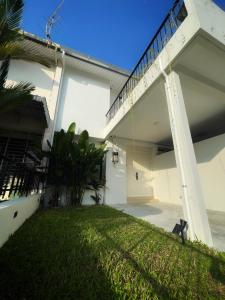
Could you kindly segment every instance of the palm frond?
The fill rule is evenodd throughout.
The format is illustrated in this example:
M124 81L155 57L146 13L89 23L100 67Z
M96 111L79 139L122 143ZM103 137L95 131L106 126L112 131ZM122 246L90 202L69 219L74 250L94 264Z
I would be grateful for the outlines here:
M0 0L0 20L1 20L0 24L0 28L5 27L9 30L18 30L20 26L23 12L24 5L24 1L22 0Z
M26 41L23 41L23 43L13 42L5 43L1 43L0 41L0 60L4 60L6 57L10 57L12 59L19 59L27 61L36 62L49 68L49 67L55 63L53 59L51 59L43 57L43 54L40 53L40 49L39 48L36 44L32 44Z
M3 24L3 26L0 21L0 45L7 43L9 43L13 41L18 41L22 40L22 37L19 31L20 30L9 30L7 26L8 25Z
M0 70L0 113L4 113L17 107L22 105L27 102L32 100L33 97L31 93L34 89L34 88L30 83L22 82L13 85L5 86L6 81L8 73L9 65L9 58L22 59L30 61L34 61L42 64L48 66L50 65L38 52L34 47L24 47L18 43L24 40L24 36L20 32L19 30L21 22L24 4L24 0L0 0L0 60L3 60Z
M21 23L24 6L24 1L22 0L8 0L9 4L9 11L7 19L7 23L9 24L9 28L12 30L14 30L20 27Z
M4 113L16 108L32 100L34 95L30 94L34 91L34 87L29 83L24 82L20 82L20 83L14 85L10 85L1 89L0 90L0 113Z
M1 66L0 71L0 90L2 90L3 89L6 82L9 68L9 58L8 58L4 60Z
M22 16L24 4L24 0L0 0L0 60L4 60L9 56L14 59L20 59L37 62L48 67L53 63L53 60L45 59L39 52L37 45L33 45L25 40L24 35L19 31L20 27Z
M36 62L41 64L47 67L50 67L54 62L53 60L45 58L40 52L39 47L35 44L28 43L24 42L22 45L22 43L16 43L12 42L8 43L0 44L0 60L4 60L8 55L11 59L15 59L19 60L19 59L32 62Z

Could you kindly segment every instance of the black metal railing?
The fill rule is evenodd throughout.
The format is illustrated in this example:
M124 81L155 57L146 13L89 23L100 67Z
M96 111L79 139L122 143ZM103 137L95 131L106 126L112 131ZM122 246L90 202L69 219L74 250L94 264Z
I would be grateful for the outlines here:
M151 41L144 53L138 62L128 79L107 113L106 116L108 122L112 119L118 110L125 101L130 93L136 86L140 80L155 60L167 43L171 38L177 30L177 29L185 19L187 15L187 11L183 0L176 0L172 8L164 20L162 24Z
M0 183L0 199L8 199L14 196L26 196L32 192L38 193L40 189L43 189L46 179L46 168L41 166L36 162L29 159L29 161L23 162L14 161L5 157L1 157Z

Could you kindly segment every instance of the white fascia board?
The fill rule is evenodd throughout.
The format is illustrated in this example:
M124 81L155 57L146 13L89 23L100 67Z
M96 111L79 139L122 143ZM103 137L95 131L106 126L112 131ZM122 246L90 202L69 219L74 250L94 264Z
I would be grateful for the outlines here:
M126 70L116 66L107 63L92 57L91 56L82 54L72 49L67 48L59 44L55 43L50 43L46 40L39 37L33 34L23 31L20 32L23 33L27 39L31 41L49 49L52 49L52 51L56 51L56 50L60 52L65 51L65 56L73 58L75 60L79 60L85 63L88 63L97 67L97 68L101 68L107 70L111 72L117 73L126 77L130 76L130 72Z

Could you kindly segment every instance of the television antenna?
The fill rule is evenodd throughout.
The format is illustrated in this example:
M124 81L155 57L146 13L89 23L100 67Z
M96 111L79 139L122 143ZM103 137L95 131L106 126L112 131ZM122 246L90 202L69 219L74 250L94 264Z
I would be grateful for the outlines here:
M50 44L52 42L51 33L54 26L60 18L60 16L58 15L61 8L64 3L64 0L61 0L61 1L53 12L48 19L46 24L45 31L46 38Z

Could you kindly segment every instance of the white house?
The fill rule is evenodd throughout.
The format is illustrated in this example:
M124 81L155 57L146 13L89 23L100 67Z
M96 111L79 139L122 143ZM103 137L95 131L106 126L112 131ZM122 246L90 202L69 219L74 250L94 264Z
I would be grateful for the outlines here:
M213 0L178 0L173 6L131 74L118 68L55 44L50 44L35 36L26 33L28 43L38 44L40 53L51 61L52 67L48 68L36 63L21 61L13 61L10 66L9 81L16 82L23 80L33 83L36 89L34 94L38 96L39 101L25 112L14 112L6 118L11 119L9 128L5 119L0 121L2 139L7 137L28 140L35 136L43 141L43 147L46 147L46 139L52 140L54 131L67 128L70 123L75 121L79 127L78 132L86 128L94 139L106 141L108 146L106 169L107 186L105 200L108 205L156 201L182 205L185 217L189 226L189 235L192 240L199 239L210 246L213 245L206 209L225 212L225 38L225 13ZM113 162L113 155L118 154L118 162Z

